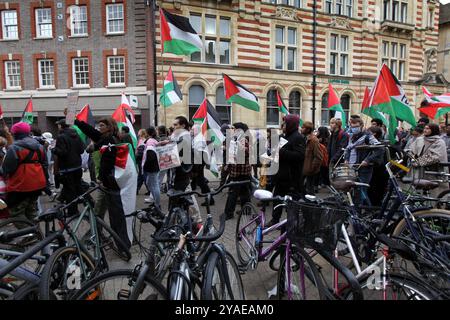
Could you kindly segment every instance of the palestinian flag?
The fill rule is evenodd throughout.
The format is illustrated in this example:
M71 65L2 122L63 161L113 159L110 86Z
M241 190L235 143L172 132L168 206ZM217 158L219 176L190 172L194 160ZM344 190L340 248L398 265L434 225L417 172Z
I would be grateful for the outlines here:
M405 93L400 83L396 77L392 72L384 63L381 69L380 74L383 78L390 97L392 101L392 106L395 112L397 119L401 121L405 121L413 127L415 127L417 123L412 109L411 108Z
M34 121L33 110L33 103L31 98L30 98L22 115L22 122L25 122L31 125Z
M258 99L254 94L238 83L225 74L223 74L224 86L225 91L225 95L227 102L234 103L238 104L248 109L259 112L260 108L259 106Z
M191 55L192 53L200 51L202 47L202 41L191 25L188 18L172 14L163 9L160 9L161 33L161 37L162 53L172 53L176 55Z
M133 127L134 113L129 104L128 100L125 95L126 94L122 94L122 100L120 105L119 106L112 115L112 117L117 123L119 130L124 126L126 126L130 129L130 133L133 143L134 148L136 151L137 145L137 136ZM129 112L131 116L131 120L130 121L130 117L127 116Z
M160 98L160 102L164 107L168 107L172 105L181 101L182 101L182 94L175 78L172 71L172 68L170 67L167 75L164 81L164 85L161 94Z
M137 175L136 162L133 150L130 144L126 143L113 145L103 146L100 150L101 155L109 148L116 148L117 150L114 169L114 179L120 189L120 195L123 213L125 216L135 211L136 203ZM133 233L132 229L133 221L133 217L127 217L126 219L128 236L132 244L133 241Z
M376 81L369 100L369 106L366 108L373 108L374 111L378 111L388 115L389 117L389 121L387 126L389 139L392 144L396 142L395 132L397 125L397 120L392 103L392 100L383 77L379 76Z
M280 111L282 113L286 115L289 114L288 108L286 106L282 100L280 96L278 90L277 93L277 104Z
M193 116L192 119L193 122L201 126L201 132L204 138L212 142L217 145L221 145L225 138L220 129L222 124L219 115L213 106L206 98ZM206 135L209 133L209 136Z
M450 112L450 93L447 93L440 96L435 96L430 92L423 86L422 90L425 96L426 101L426 105L418 109L425 114L434 119L438 118Z
M348 125L347 124L345 113L343 108L338 97L331 84L330 82L329 84L329 88L328 105L328 109L336 112L334 117L336 118L340 118L341 119L344 126Z
M388 125L388 121L384 115L380 112L375 110L374 108L370 108L370 101L371 93L368 88L369 87L366 87L364 96L362 104L362 113L372 118L373 119L380 119L387 127Z
M0 107L0 119L3 119L3 112L1 104Z
M92 126L96 125L95 124L95 121L89 105L87 103L80 111L76 116L76 120L82 121ZM88 140L87 136L75 125L71 126L77 133L85 144L87 144Z

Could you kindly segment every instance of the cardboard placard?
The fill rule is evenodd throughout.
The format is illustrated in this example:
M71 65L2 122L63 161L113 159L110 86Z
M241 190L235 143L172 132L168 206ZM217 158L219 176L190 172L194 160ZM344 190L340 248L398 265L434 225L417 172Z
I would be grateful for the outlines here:
M74 92L72 92L68 93L67 97L68 103L67 105L66 124L71 125L75 124L74 123L78 101L78 91Z
M174 168L181 166L181 163L179 155L178 148L176 143L170 143L168 144L163 146L159 146L155 148L156 153L160 170L164 170Z

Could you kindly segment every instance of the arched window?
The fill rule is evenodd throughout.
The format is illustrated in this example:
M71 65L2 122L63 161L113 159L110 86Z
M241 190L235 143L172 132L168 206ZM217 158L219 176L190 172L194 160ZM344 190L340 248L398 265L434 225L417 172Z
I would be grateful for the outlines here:
M292 91L289 96L289 112L292 114L296 114L300 116L301 112L301 103L302 105L301 95L299 91Z
M343 94L340 99L341 104L344 110L347 121L348 121L350 113L351 105L351 98L349 94ZM345 125L347 124L343 124L343 127L347 126Z
M328 106L328 93L326 93L322 96L321 107L321 126L327 126L329 123L329 121L332 116L330 116L331 113L335 114L334 113L333 111L329 111Z
M205 92L204 88L200 85L194 85L189 88L189 120L191 120L193 115L194 115L198 108L201 104L205 98Z
M267 126L274 126L279 125L279 110L277 102L277 90L273 89L275 90L270 90L267 95L267 100L266 115L267 113L266 122Z
M231 122L231 105L226 100L224 91L224 87L221 86L217 88L216 93L216 110L218 113L220 117L221 122L224 124L230 124Z

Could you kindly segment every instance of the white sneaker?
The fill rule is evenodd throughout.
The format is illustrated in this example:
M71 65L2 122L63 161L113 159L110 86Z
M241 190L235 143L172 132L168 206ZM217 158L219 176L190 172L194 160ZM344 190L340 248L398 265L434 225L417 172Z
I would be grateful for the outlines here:
M145 197L144 202L149 203L155 202L153 201L155 200L151 197L147 198L146 199Z

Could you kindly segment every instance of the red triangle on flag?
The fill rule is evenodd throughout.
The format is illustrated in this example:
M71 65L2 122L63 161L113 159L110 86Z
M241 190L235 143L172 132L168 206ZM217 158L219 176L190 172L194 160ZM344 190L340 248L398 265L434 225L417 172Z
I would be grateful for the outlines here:
M226 100L230 99L233 96L238 93L239 93L239 90L232 79L228 76L225 74L223 74L224 83L225 93Z
M163 10L161 7L160 11L160 15L161 31L161 45L163 53L164 51L164 42L167 41L171 41L172 39L171 35L170 34L170 28L165 17L165 15Z
M370 105L370 93L368 87L365 88L364 96L362 104L362 106L361 110L363 110L369 107Z
M28 112L32 113L33 111L33 105L31 97L27 104L25 109L24 112Z
M340 100L337 95L331 83L329 85L328 108L330 108L333 106L338 105L340 104Z

